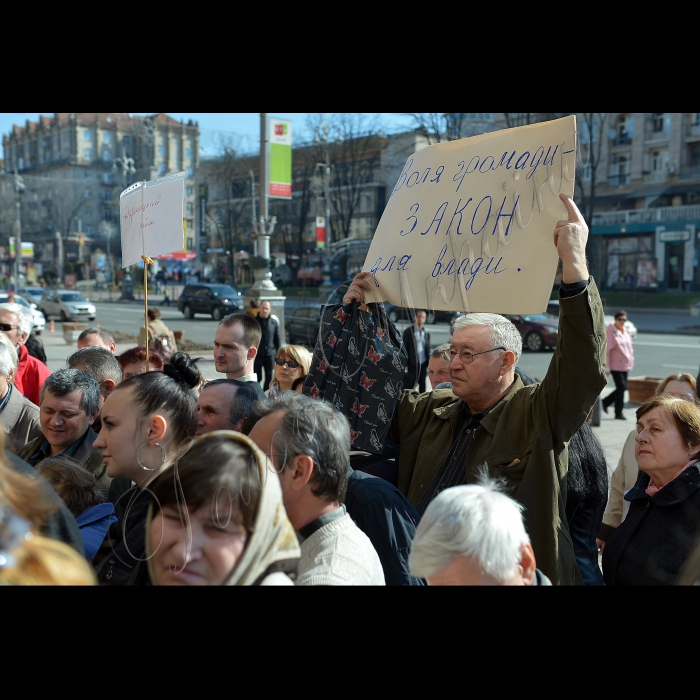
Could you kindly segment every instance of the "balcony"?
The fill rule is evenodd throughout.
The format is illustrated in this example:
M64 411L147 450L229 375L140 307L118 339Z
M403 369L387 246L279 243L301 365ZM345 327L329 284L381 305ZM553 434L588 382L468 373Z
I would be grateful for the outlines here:
M623 210L619 211L594 213L593 218L593 226L605 226L656 222L660 223L700 219L700 205L690 205L688 206L664 207L641 209Z
M689 179L700 178L700 166L692 166L681 168L680 175L679 174L680 179Z

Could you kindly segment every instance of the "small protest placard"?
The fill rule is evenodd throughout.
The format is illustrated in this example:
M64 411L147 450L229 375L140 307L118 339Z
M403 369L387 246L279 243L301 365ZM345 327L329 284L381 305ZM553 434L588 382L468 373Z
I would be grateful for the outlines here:
M184 171L173 175L154 180L135 183L121 193L120 198L121 239L122 243L122 267L125 268L140 261L144 255L149 257L183 250L185 246L183 224Z
M552 238L557 221L568 219L566 207L559 197L560 191L573 198L575 169L576 123L574 115L564 118L428 146L409 157L394 188L375 233L362 271L372 272L372 292L365 295L368 302L387 301L403 307L453 311L476 311L515 314L544 312L551 292L559 257Z

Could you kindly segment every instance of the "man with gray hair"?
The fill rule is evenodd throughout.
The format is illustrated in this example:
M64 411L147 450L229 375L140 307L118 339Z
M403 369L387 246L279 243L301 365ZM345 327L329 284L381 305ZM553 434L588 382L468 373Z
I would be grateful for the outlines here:
M301 554L296 585L385 585L385 580L379 557L367 535L354 523L343 504L348 480L350 437L349 423L331 404L289 391L267 401L257 403L254 412L259 418L248 436L267 454L279 476L285 509L300 542Z
M16 370L18 358L15 348L4 333L0 333L0 422L6 434L6 449L15 454L30 441L41 435L41 429L39 417L39 408L16 390L12 383Z
M409 557L409 566L412 573L426 579L429 585L551 585L551 581L536 567L535 556L523 521L521 505L503 493L495 481L484 478L480 484L453 486L442 491L428 506L417 528Z
M98 326L85 329L80 334L77 341L77 345L78 349L95 346L106 348L110 353L114 354L116 350L116 343L112 334L108 331Z
M69 368L86 370L98 383L100 388L100 396L97 413L92 428L98 434L101 429L101 411L106 399L122 380L122 369L116 357L106 348L99 346L88 346L73 353L65 362Z
M33 403L38 405L40 391L44 381L51 373L50 369L40 360L30 355L25 345L27 339L32 332L33 320L30 309L13 302L0 303L0 330L8 337L15 347L18 355L17 371L14 378L14 384L16 389Z
M388 438L399 445L398 486L422 514L433 499L446 488L475 482L480 465L486 464L490 478L505 479L509 494L525 507L525 523L541 570L556 584L583 584L565 517L568 460L567 443L584 421L607 381L605 373L606 334L601 300L585 260L588 228L574 201L562 193L560 198L566 207L568 219L557 222L553 238L564 271L560 291L560 323L556 350L543 381L526 387L514 370L522 349L521 335L508 319L497 314L469 313L457 320L446 356L450 364L451 387L422 394L403 390L393 416ZM346 304L356 301L365 310L364 293L372 289L370 273L357 274L343 298Z
M103 461L101 451L92 448L98 434L91 428L97 413L100 397L100 388L98 382L86 371L79 369L60 369L50 375L42 387L40 399L40 418L42 435L29 442L19 453L19 457L34 466L44 459L59 454L69 456L81 463L84 468L95 476L103 493L107 495L111 480L106 473L106 465Z
M217 430L233 430L241 433L244 420L250 416L258 396L251 382L225 378L208 381L202 389L197 400L198 417L197 436Z

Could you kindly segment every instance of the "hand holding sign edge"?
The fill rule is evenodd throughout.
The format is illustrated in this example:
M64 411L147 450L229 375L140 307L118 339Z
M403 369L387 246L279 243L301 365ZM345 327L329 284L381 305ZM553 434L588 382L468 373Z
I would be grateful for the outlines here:
M554 244L562 261L563 273L562 281L567 284L589 279L589 272L586 260L586 244L589 232L588 227L581 213L573 200L564 193L558 195L567 208L568 220L561 220L557 222L553 236Z
M360 310L367 311L369 310L364 302L365 298L365 291L370 291L371 287L369 282L367 279L371 274L367 272L361 272L354 277L348 289L343 298L343 303L348 304L354 301L358 302Z

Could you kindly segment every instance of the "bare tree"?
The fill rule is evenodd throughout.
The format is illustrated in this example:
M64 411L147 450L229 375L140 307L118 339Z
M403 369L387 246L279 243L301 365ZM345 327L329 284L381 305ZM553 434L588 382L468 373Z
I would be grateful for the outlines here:
M381 147L386 141L379 118L367 119L363 114L353 113L334 114L326 121L323 115L311 115L308 120L308 129L317 136L312 149L318 164L330 164L330 180L329 195L331 206L331 241L346 239L350 235L353 218L359 207L362 193L366 184L376 180L381 163ZM324 131L326 137L318 138ZM322 128L325 123L328 129Z
M593 217L595 208L596 186L598 170L602 158L603 148L609 117L609 113L579 113L580 122L577 129L578 135L575 188L577 204L590 230L593 226ZM592 274L602 283L604 277L605 253L603 237L588 236L587 253L592 270Z
M413 121L413 129L427 140L428 145L441 142L457 140L464 137L464 130L467 122L466 113L407 113L403 114Z

